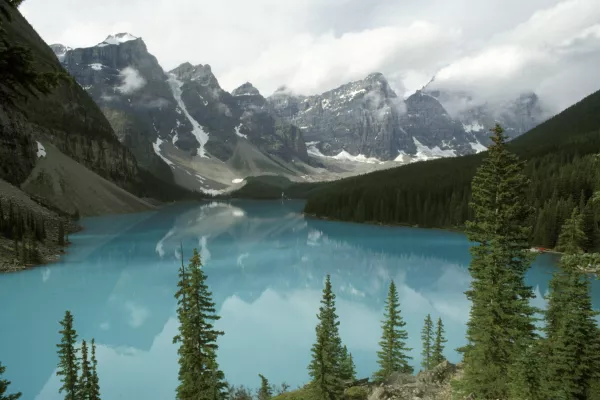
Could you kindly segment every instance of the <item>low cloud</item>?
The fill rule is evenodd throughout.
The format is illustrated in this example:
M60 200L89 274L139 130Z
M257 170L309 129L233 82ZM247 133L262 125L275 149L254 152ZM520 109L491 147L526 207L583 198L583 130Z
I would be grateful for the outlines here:
M440 70L430 88L458 92L465 92L471 97L468 101L459 95L456 102L445 105L449 112L463 109L467 104L477 104L485 101L495 106L516 98L523 93L535 92L553 113L563 109L600 88L600 76L597 72L600 59L600 3L596 0L570 0L561 2L552 7L534 13L528 20L511 30L495 36L486 47L459 58Z
M123 94L131 94L142 88L146 85L146 80L141 76L137 70L131 67L128 67L120 71L120 76L122 80L122 85L116 88L116 89Z

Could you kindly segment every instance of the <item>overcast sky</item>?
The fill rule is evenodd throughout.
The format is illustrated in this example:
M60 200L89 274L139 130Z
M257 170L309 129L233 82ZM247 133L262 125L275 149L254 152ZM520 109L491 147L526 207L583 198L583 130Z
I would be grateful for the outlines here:
M562 109L600 88L600 0L233 0L26 0L21 9L32 25L48 43L60 43L73 47L88 47L102 41L110 33L129 32L142 38L166 71L186 61L196 64L209 64L224 89L231 90L249 80L265 95L269 95L278 87L284 84L298 93L311 94L327 90L377 71L384 73L399 95L411 94L437 74L435 83L438 87L473 91L480 97L511 98L524 91L535 91L547 105L556 110Z

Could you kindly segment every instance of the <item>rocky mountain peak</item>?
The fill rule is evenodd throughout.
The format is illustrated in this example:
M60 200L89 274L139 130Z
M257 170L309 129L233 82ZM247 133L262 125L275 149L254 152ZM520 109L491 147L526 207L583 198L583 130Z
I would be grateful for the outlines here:
M232 95L235 96L258 96L261 94L260 93L251 83L247 82L232 91Z
M50 47L61 63L63 61L67 52L68 51L72 50L72 48L61 44L51 44Z
M204 86L208 86L219 87L218 81L212 72L211 68L209 64L204 64L206 65L199 64L195 66L188 62L185 62L171 71L169 73L176 75L177 78L183 81L197 81Z
M106 39L102 42L98 44L98 47L102 47L110 45L119 45L126 42L138 40L139 38L129 33L119 33L112 35L108 35Z

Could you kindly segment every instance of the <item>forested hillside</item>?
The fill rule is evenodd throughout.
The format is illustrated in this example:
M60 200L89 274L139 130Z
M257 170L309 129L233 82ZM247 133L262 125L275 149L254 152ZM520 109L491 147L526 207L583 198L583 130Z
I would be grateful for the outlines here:
M600 189L600 131L600 91L593 94L510 143L509 149L527 162L526 172L531 180L528 196L529 204L536 209L529 222L533 228L532 243L542 246L555 247L558 231L575 206L580 207L585 216L585 229L588 236L587 249L597 247L598 225L600 218L600 205L591 200L594 192ZM350 221L416 225L426 227L461 227L469 216L468 204L471 194L471 179L486 153L476 155L422 162L339 181L313 191L306 204L305 212L317 216Z

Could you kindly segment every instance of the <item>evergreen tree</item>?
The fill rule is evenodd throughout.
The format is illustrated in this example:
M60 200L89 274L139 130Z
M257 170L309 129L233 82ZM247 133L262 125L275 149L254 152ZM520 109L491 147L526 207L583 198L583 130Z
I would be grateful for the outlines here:
M431 360L431 366L433 367L438 365L442 363L446 359L443 354L444 349L444 345L447 341L444 336L445 332L443 326L441 318L438 318L437 323L435 340L433 346Z
M402 328L406 325L401 316L399 300L397 290L394 281L391 281L389 288L388 296L385 303L384 321L382 321L382 337L379 343L381 350L377 352L380 369L374 374L374 379L381 380L388 378L393 372L413 373L413 368L407 363L411 358L407 353L413 349L406 348L406 341L408 338L408 332Z
M0 400L16 400L20 398L21 397L21 393L9 394L6 393L11 382L5 379L2 379L2 375L3 375L6 369L6 367L2 366L1 361L0 364Z
M85 340L83 340L81 346L81 371L78 382L77 389L77 400L89 400L91 396L92 388L91 389L92 381L90 363L88 359L88 351L87 344Z
M347 381L352 381L356 379L355 365L354 364L352 354L348 350L345 344L342 349L342 353L340 367L340 376L342 380Z
M343 393L343 385L340 368L342 352L341 340L338 332L339 323L335 305L335 294L333 293L329 274L327 275L319 312L318 317L319 322L316 328L316 341L313 345L311 350L312 354L312 359L308 367L309 373L312 379L311 386L314 391L317 398L327 400L336 400L341 398Z
M582 251L587 240L585 233L583 230L583 219L582 215L577 208L573 208L570 219L567 219L561 229L561 232L558 239L557 250L565 253L572 254Z
M469 240L476 243L471 248L472 259L469 268L472 279L470 289L465 293L472 304L467 329L467 344L462 350L464 354L464 379L456 386L461 392L485 399L504 399L508 397L508 377L518 358L535 337L534 314L535 310L528 302L534 295L532 289L524 284L524 276L532 261L528 240L531 231L527 223L530 213L526 200L526 192L529 182L523 173L524 165L517 157L506 149L506 138L501 127L496 125L491 145L472 182L472 205L474 219L467 222L467 232Z
M95 341L92 337L91 346L91 370L90 385L89 400L99 400L101 399L100 395L100 391L99 380L97 373L97 367L96 350Z
M174 338L174 342L181 344L178 351L180 368L179 373L180 384L177 389L177 399L199 399L216 400L225 398L227 386L225 382L223 373L219 370L216 358L217 345L215 340L224 333L214 329L213 323L220 318L216 315L211 293L206 284L206 278L197 249L194 250L187 272L182 264L176 297L178 301L178 316L180 321L179 334Z
M273 395L272 393L272 389L266 377L265 378L262 374L258 374L261 380L261 386L258 393L258 400L269 400L271 399Z
M430 314L428 314L425 319L424 325L421 333L422 345L422 360L421 364L424 371L431 369L434 365L438 365L433 362L432 352L433 340L433 323Z
M600 343L595 318L597 314L592 307L589 278L578 271L589 263L589 256L581 254L584 243L581 236L583 221L580 214L574 210L570 219L565 222L560 237L560 242L566 254L561 258L561 270L555 272L549 286L548 308L545 314L546 324L545 328L547 353L545 362L544 385L545 393L548 398L565 399L588 399L589 392L594 386L594 382L600 379Z
M63 329L58 332L61 334L61 343L57 345L58 349L59 361L58 366L57 375L61 377L62 386L59 390L59 393L65 392L65 400L78 400L77 395L77 391L78 371L79 365L76 354L77 350L75 346L77 338L77 334L73 327L73 317L70 311L66 311L64 319L60 323Z

